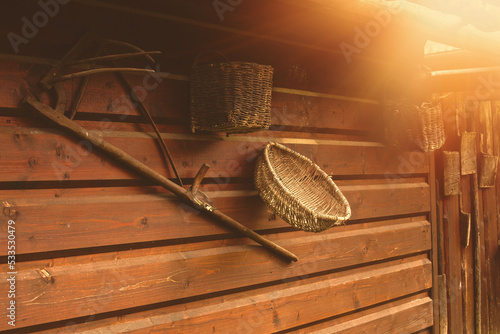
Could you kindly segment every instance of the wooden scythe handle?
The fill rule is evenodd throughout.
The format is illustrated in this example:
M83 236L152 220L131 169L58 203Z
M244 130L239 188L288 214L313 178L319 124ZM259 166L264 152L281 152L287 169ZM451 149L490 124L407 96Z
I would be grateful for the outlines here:
M188 190L181 187L145 165L118 148L105 141L100 137L87 130L50 107L28 96L24 99L24 103L29 105L36 113L43 116L74 136L87 141L113 158L123 163L131 169L145 177L154 181L177 196L186 203L198 209L200 207L194 203L188 194ZM248 228L216 209L212 211L204 210L205 214L214 218L225 226L233 229L260 244L265 248L281 256L288 261L297 261L299 257Z

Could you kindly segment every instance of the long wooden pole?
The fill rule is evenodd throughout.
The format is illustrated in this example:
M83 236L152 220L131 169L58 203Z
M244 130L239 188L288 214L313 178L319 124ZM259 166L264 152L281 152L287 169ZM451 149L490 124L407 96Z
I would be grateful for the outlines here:
M43 103L39 102L28 96L23 102L27 104L38 114L43 116L74 136L89 142L115 159L123 163L131 169L145 177L154 181L177 196L186 203L200 210L200 208L190 197L187 190L171 181L118 148L112 145L93 133L82 127ZM298 261L298 257L292 253L248 228L216 209L210 211L201 209L209 216L214 218L225 226L233 229L260 244L265 248L281 256L289 261Z

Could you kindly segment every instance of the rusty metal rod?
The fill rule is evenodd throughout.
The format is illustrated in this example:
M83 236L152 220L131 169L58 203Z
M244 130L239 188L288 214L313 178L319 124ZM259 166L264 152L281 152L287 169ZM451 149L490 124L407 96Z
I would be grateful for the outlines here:
M69 119L72 120L76 114L78 110L90 78L91 77L87 76L83 78L81 83L76 94L75 101L74 99L73 105L68 116Z
M118 59L128 58L154 54L161 54L161 51L144 51L142 52L125 53L119 54L111 54L89 58L74 61L68 62L63 65L67 66L71 66L84 64L93 63L99 61L106 61Z
M146 116L154 130L157 136L158 141L161 149L164 155L169 161L174 173L176 176L180 186L183 186L182 178L180 176L178 172L174 161L167 146L162 137L157 127L155 122L147 108L145 104L136 96L134 92L133 87L123 73L119 72L117 74L122 83L126 87L124 88L130 92L130 98L132 102L136 102L138 107L144 116ZM101 46L102 50L107 54L109 54L105 46ZM115 61L111 61L112 65L117 66Z
M66 116L57 113L50 107L27 96L24 100L24 103L29 105L33 111L56 124L72 135L89 142L93 145L106 153L113 158L123 163L131 169L145 177L154 181L177 196L186 203L198 209L200 208L189 196L187 190L171 181L118 148L105 141L100 137L70 120ZM281 256L288 261L297 261L298 257L294 254L260 235L219 211L216 209L212 211L203 210L205 214L216 219L220 223L237 231L249 238L260 244L265 248Z
M109 39L97 39L97 42L102 45L103 43L108 44L113 44L123 46L130 49L140 52L144 52L146 51L142 49L133 44L121 41ZM156 64L155 60L148 54L144 55L152 65Z
M83 77L96 74L110 72L133 73L144 73L146 74L155 73L155 71L151 69L131 68L126 67L124 68L98 68L79 72L53 77L49 82L53 83L70 80L74 78Z

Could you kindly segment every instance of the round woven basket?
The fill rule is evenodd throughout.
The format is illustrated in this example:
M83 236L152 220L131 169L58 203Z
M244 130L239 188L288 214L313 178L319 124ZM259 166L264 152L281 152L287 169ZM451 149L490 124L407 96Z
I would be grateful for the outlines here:
M271 123L271 101L273 70L271 66L247 62L234 61L228 62L197 64L193 65L191 72L191 128L193 132L198 130L214 132L243 133L268 129Z
M319 232L327 229L335 225L339 225L350 217L351 211L349 204L344 196L328 175L309 159L294 151L282 145L275 143L269 143L259 157L256 168L255 177L255 183L260 196L267 205L275 211L277 215L294 227L311 232Z

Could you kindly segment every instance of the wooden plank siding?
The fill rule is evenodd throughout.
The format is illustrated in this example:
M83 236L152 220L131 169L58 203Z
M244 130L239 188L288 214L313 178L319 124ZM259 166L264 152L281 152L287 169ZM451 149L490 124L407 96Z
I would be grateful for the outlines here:
M113 7L134 5L132 1L96 3L82 0L73 2L25 47L22 55L41 58L0 57L0 228L5 231L9 218L16 221L16 280L17 331L48 333L332 333L431 333L439 314L435 314L437 266L435 211L434 157L415 151L400 151L384 146L381 140L383 127L376 75L386 70L374 56L377 44L347 67L342 53L328 51L329 42L317 36L309 41L303 30L290 26L288 33L277 30L268 33L256 24L262 4L246 2L226 22L213 22L216 12L205 13L206 5L188 5L182 1L169 1L162 10L165 16L153 18ZM139 46L173 53L160 56L160 77L128 76L135 87L154 85L144 98L172 155L184 184L187 188L204 162L211 166L201 187L218 209L297 255L300 261L288 263L178 201L172 194L127 170L95 149L32 116L21 103L25 90L30 88L42 102L53 103L53 96L37 88L38 79L73 45L76 32L53 29L74 21L75 27L86 28L83 12L93 28L103 28L104 18L115 25L109 28L116 39L130 39ZM218 48L230 58L271 64L275 68L272 104L272 127L266 131L232 135L189 132L189 68L197 52L207 48ZM320 233L307 233L293 228L270 211L258 196L253 180L256 159L266 142L277 141L315 161L335 181L351 205L352 218L344 224ZM175 182L174 173L162 157L151 127L126 97L130 94L112 74L92 76L75 121ZM305 11L299 25L319 29L329 21L311 8ZM297 8L274 0L265 16L288 12L298 14ZM79 80L65 82L64 86L71 106ZM145 3L144 11L159 10L153 1ZM349 34L354 23L347 19L342 32ZM7 280L0 280L0 292L8 289ZM13 329L3 320L0 332ZM7 248L0 248L0 259L6 259ZM126 35L134 21L138 31ZM7 243L7 233L1 233L0 244ZM0 271L7 272L6 260L1 262ZM37 53L35 49L45 42L45 49ZM342 36L324 37L339 42ZM136 40L139 31L146 37ZM182 39L176 31L186 31Z
M498 217L498 175L495 188L478 188L477 195L473 194L477 184L478 174L461 176L460 195L442 196L444 210L440 213L444 222L444 263L447 279L448 325L450 333L458 332L475 333L497 333L500 329L500 325L498 317L500 286L497 279L499 267L498 256ZM498 155L498 117L495 108L497 104L495 95L484 95L478 96L477 91L481 89L482 82L472 77L466 84L472 86L477 83L476 91L457 91L449 95L447 99L449 115L448 120L445 124L447 135L447 141L443 149L457 152L460 148L460 138L457 134L466 131L475 131L478 156L483 152ZM466 226L460 224L459 216L460 210L465 213L471 213L472 227L469 246L461 245L460 234L465 232ZM478 208L474 208L474 196L478 197ZM478 76L484 78L487 74ZM457 114L452 118L452 112Z

